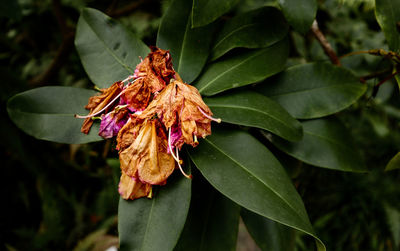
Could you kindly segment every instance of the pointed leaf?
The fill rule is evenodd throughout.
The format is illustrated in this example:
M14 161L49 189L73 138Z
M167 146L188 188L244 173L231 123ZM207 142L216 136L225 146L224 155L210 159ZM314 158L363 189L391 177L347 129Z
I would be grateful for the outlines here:
M257 244L261 249L266 251L273 250L286 251L290 251L294 250L295 244L295 238L296 234L295 230L273 221L247 210L243 208L241 211L241 216L245 224L248 231L253 238Z
M121 250L172 250L178 241L180 234L184 226L189 208L191 192L191 182L178 174L177 176L169 178L167 185L159 187L153 186L153 199L142 198L132 201L128 201L120 199L118 214L118 226L120 241L120 246Z
M361 172L367 171L365 165L357 147L353 143L351 134L349 133L347 128L342 125L338 120L330 118L331 119L319 119L302 122L304 135L302 140L298 142L289 142L277 137L272 137L273 144L286 153L304 162L315 166L342 171Z
M136 66L140 61L140 57L144 57L150 52L149 48L122 25L99 11L91 8L85 8L82 12L78 22L75 43L77 49L83 66L89 77L94 84L101 88L106 88L116 81L125 79L128 75L133 74Z
M281 71L285 64L289 52L288 41L289 40L285 39L267 48L247 51L247 52L232 56L216 62L209 65L196 82L195 85L202 95L213 95L229 89L235 88L258 82Z
M157 39L157 46L166 50L170 50L172 56L174 69L177 71L185 82L190 83L199 75L205 64L208 57L211 43L212 35L214 28L213 24L198 28L191 28L191 14L192 2L189 0L174 0L169 7L162 19L159 29Z
M240 207L228 199L213 188L200 176L194 176L193 193L189 214L183 231L177 245L174 250L179 251L179 250L186 251L194 250L198 251L217 250L236 250L236 243L238 232L238 228Z
M270 131L288 140L295 141L302 139L302 128L300 123L296 120L284 109L280 105L260 94L249 91L236 91L225 95L209 98L204 98L204 100L213 112L215 117L221 118L225 122L242 125L260 128Z
M388 171L396 169L400 169L400 152L398 153L390 160L385 169L385 171Z
M88 102L89 97L95 95L95 91L88 90L80 88L53 86L55 87L43 87L30 90L16 95L9 100L7 106L7 110L12 121L21 129L28 134L36 138L55 142L73 144L79 144L103 140L98 134L98 124L94 123L89 135L83 134L80 129L84 120L75 118L73 114L86 114L89 112L83 108Z
M278 0L284 14L290 25L297 31L304 34L309 30L316 16L317 8L317 0Z
M316 118L326 116L337 112L346 108L356 101L359 97L363 95L367 88L367 86L359 82L359 79L346 69L328 64L312 63L310 64L298 65L287 69L267 83L264 83L257 86L258 91L274 100L284 107L293 117L303 119Z
M220 32L218 33L213 46L211 59L214 60L223 55L230 50L237 47L256 48L267 47L283 39L286 35L289 28L281 12L275 8L271 7L265 7L244 13L233 18L227 21Z
M389 45L390 50L400 52L400 1L396 0L375 0L375 12L376 18L384 33L386 38Z
M220 1L198 0L193 0L192 19L192 27L198 27L206 25L212 22L222 15L226 13L232 9L240 0L228 0Z
M218 128L213 128L213 134L201 141L199 145L190 152L190 156L194 163L208 181L218 190L223 194L238 204L252 211L270 219L299 230L317 238L309 221L308 217L301 199L282 166L263 144L247 133L242 131L229 129Z

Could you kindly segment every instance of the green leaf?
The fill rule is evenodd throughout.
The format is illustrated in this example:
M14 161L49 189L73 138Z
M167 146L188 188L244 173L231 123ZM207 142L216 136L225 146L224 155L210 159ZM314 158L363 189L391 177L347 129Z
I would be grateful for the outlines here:
M227 21L220 32L218 34L212 49L212 54L211 59L214 60L223 55L230 50L237 47L256 48L267 47L283 39L286 35L289 28L281 12L275 8L271 7L266 7L241 14Z
M198 251L217 250L230 250L235 251L238 232L238 228L240 207L228 199L210 186L200 175L193 178L193 194L189 214L183 231L177 245L174 250L177 251L187 251L194 250Z
M213 112L215 117L221 118L225 122L264 129L272 132L279 136L291 141L296 141L302 139L302 128L300 123L296 120L284 109L280 105L260 94L249 91L236 91L225 95L209 98L204 98L204 100Z
M133 74L136 66L140 61L140 57L144 58L150 52L149 48L122 25L99 11L94 9L86 8L82 12L78 22L75 43L76 47L85 70L93 83L99 87L104 88L108 87L115 82L121 80L125 79L128 75Z
M142 198L132 201L128 201L121 198L120 200L118 214L118 226L120 241L120 246L121 250L172 250L176 244L178 240L185 223L190 204L191 190L191 182L180 175L169 178L166 186L153 186L153 199Z
M268 251L273 250L286 251L290 251L294 250L296 233L294 230L276 222L269 220L266 218L247 210L243 208L241 211L241 216L245 224L248 231L255 241L259 247L263 250Z
M400 1L396 0L375 0L375 12L376 18L384 33L386 38L389 45L390 50L400 52Z
M75 118L73 114L87 114L88 110L83 109L88 102L89 97L95 95L95 91L78 88L68 87L41 87L20 93L9 99L7 106L8 113L13 122L21 129L28 134L36 138L55 142L73 144L79 144L103 140L98 134L98 123L95 123L88 135L84 134L80 130L83 120Z
M199 28L191 28L191 14L192 2L189 0L174 0L164 15L159 28L157 39L157 46L163 49L170 50L173 61L174 68L180 75L185 82L190 83L199 75L207 60L209 53L214 26L212 24Z
M363 160L357 148L354 144L351 135L348 131L348 129L337 120L332 118L327 119L319 119L302 122L304 135L302 140L298 142L289 142L277 137L272 137L273 144L286 153L304 162L315 166L342 171L361 172L367 171Z
M400 243L400 211L396 208L386 203L385 202L383 206L386 214L386 222L390 229L394 242L395 250L399 249Z
M193 0L192 17L192 27L198 27L206 25L212 22L222 15L226 13L232 9L240 0L227 0L221 1L199 0Z
M304 34L309 30L316 16L317 8L317 0L278 0L284 14L290 25L297 31Z
M256 139L249 134L239 130L223 129L216 127L213 131L212 135L201 141L199 145L190 152L190 156L197 167L208 181L218 190L233 201L249 210L259 214L270 219L299 230L312 236L317 239L308 218L305 208L301 199L282 166L266 147Z
M203 74L200 76L195 85L202 95L213 95L229 89L235 88L258 82L281 71L284 67L289 51L288 39L285 39L269 47L262 49L251 50L240 54L228 57L211 64L205 69Z
M367 88L365 84L360 83L358 78L354 76L351 72L341 67L334 66L327 63L311 63L290 67L267 83L264 83L257 86L258 91L271 98L281 105L295 118L306 119L322 117L335 113L348 107L364 94Z
M400 169L400 152L398 153L390 160L385 169L385 171L395 170L396 169Z

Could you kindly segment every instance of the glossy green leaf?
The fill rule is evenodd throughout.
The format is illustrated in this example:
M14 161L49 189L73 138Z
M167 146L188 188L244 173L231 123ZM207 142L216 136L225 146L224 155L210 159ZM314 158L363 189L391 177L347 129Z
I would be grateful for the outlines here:
M283 251L290 251L294 250L295 244L295 238L296 234L295 230L273 221L247 210L243 208L241 211L241 216L245 224L248 231L255 241L260 248L264 251L276 250Z
M390 160L385 169L385 171L388 171L396 169L400 169L400 152L398 153Z
M166 186L153 186L153 199L142 198L132 201L128 201L120 199L118 214L118 226L120 242L120 248L122 251L129 250L138 250L142 251L149 250L172 250L176 244L178 240L185 223L189 208L191 193L191 182L180 175L169 178Z
M297 31L304 34L309 30L316 16L317 8L317 0L278 0L284 14L290 25Z
M69 87L41 87L17 94L8 101L7 107L8 113L13 122L21 129L28 134L36 138L60 143L77 144L103 140L98 134L98 123L95 123L88 135L82 134L80 128L84 120L75 118L73 114L87 114L88 110L83 109L88 102L89 97L95 95L95 91L85 89Z
M148 47L123 26L119 23L99 11L94 9L86 8L82 12L78 22L75 43L78 52L83 66L89 77L94 84L102 88L108 87L116 81L125 79L128 75L133 74L136 66L140 61L140 57L144 58L150 51Z
M278 9L271 7L265 7L241 14L227 21L220 32L218 33L213 46L211 59L213 60L220 57L230 50L237 47L256 48L267 47L281 40L286 36L289 27L282 14Z
M384 33L386 38L389 45L390 50L397 51L395 52L400 52L400 1L396 0L375 0L375 12L376 18Z
M266 147L251 135L243 131L230 129L223 129L215 127L212 134L200 142L198 146L190 151L190 156L194 163L208 181L218 190L233 201L249 210L259 214L270 219L299 230L312 236L317 239L308 218L305 208L301 199L282 166Z
M367 171L363 160L357 148L352 141L352 137L347 128L337 120L332 118L327 119L319 119L306 121L302 122L304 135L302 140L298 142L289 142L277 137L272 137L273 144L286 153L304 162L315 166L342 171L361 172Z
M192 17L192 27L198 27L206 25L212 22L222 15L226 13L232 9L240 0L225 0L221 1L199 0L193 0Z
M185 82L190 83L199 75L207 60L211 44L212 34L214 27L212 24L204 27L196 28L191 28L191 14L192 2L189 0L174 0L169 7L162 19L159 29L157 39L157 46L166 50L170 50L173 61L174 68L180 75Z
M296 141L302 139L302 128L300 123L296 120L284 109L280 105L260 94L249 91L237 91L225 94L226 95L209 98L204 98L204 100L213 112L215 117L221 118L223 122L255 127L267 130L290 141Z
M360 83L358 78L354 76L351 72L341 67L334 66L327 63L312 63L308 64L294 66L286 70L267 83L264 83L257 86L257 90L280 104L295 118L306 119L322 117L335 113L348 107L364 94L367 88L365 84Z
M228 199L213 188L200 176L195 176L193 180L193 194L189 214L183 231L177 245L174 250L177 251L189 251L194 250L198 251L219 250L236 250L236 244L238 232L238 228L240 207Z
M285 39L269 47L262 49L251 50L240 54L229 57L211 64L206 68L204 72L195 83L195 85L202 95L213 95L229 89L235 88L258 82L281 71L284 67L289 51L288 40Z

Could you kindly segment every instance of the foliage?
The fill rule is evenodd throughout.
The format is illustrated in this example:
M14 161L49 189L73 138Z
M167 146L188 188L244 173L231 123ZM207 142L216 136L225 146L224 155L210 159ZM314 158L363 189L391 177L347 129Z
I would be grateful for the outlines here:
M7 204L1 218L1 239L8 249L55 250L63 249L90 250L104 249L119 243L121 250L235 250L240 217L261 250L325 250L325 244L328 250L396 250L400 247L399 229L400 205L398 183L400 128L399 76L400 64L400 6L396 0L377 0L371 8L371 2L298 0L282 1L231 1L174 0L161 3L154 1L113 1L111 5L106 1L21 1L9 5L1 3L0 24L5 33L1 34L0 69L4 84L2 95L1 128L4 160L2 194ZM215 117L221 117L223 124L212 126L212 135L200 140L200 146L183 148L185 168L193 174L193 180L188 180L175 173L167 185L157 187L153 192L153 199L142 198L132 201L120 200L117 191L119 165L114 141L101 142L95 127L88 136L80 132L81 122L73 114L84 114L88 97L94 94L92 82L97 88L104 88L133 74L136 66L148 53L150 44L171 51L174 67L185 82L192 84L200 91ZM322 30L328 40L317 39ZM341 65L334 65L328 61L340 60Z

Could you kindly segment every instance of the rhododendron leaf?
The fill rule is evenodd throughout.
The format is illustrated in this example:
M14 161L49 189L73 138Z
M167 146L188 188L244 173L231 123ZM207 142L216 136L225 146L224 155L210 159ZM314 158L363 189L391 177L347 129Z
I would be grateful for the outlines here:
M218 192L206 181L198 173L193 180L193 193L189 212L186 223L180 238L174 251L208 250L236 250L236 246L238 230L240 206L230 200Z
M240 213L248 231L255 241L259 247L263 250L269 250L290 251L294 250L296 237L296 230L293 229L273 221L247 210L243 208Z
M116 81L125 79L128 75L133 74L136 66L140 61L140 57L144 58L150 51L148 47L123 26L119 23L97 10L89 8L85 8L82 12L78 22L75 41L75 45L79 54L83 66L89 77L94 84L101 88L106 88Z
M226 90L258 82L281 71L285 64L289 51L288 39L283 39L283 40L267 48L251 50L228 57L224 57L217 61L207 66L202 75L198 79L195 84L200 93L207 96L216 94Z
M118 218L118 227L120 242L120 250L139 250L143 251L164 250L173 250L178 240L185 223L189 208L191 193L191 181L182 177L179 174L168 179L167 185L163 186L153 186L153 199L143 198L137 199L133 201L128 201L121 198L119 203Z
M302 201L300 197L280 163L265 146L251 135L243 131L224 128L224 129L213 127L213 134L200 141L200 144L189 152L190 156L194 163L208 181L218 190L233 201L249 210L275 221L299 230L316 238L320 250L324 250L323 244L316 236L310 223Z
M400 52L400 30L399 26L400 18L400 1L396 0L376 0L375 3L376 4L375 11L376 18L384 33L390 49L397 52Z
M390 160L385 169L385 171L388 171L396 169L400 169L400 152L398 153Z
M291 67L274 77L269 79L264 83L257 85L256 90L274 100L284 107L293 117L303 119L317 118L329 115L335 113L348 107L364 94L367 88L365 84L360 83L359 79L350 72L342 67L338 67L327 63L310 63Z
M352 137L347 128L337 120L332 118L327 119L319 119L306 121L302 122L303 126L304 135L302 140L298 142L289 142L277 137L272 137L273 144L286 153L304 162L315 166L337 170L344 171L359 172L363 172L367 171L363 160L357 148L352 140Z
M291 141L296 141L302 139L302 128L300 123L296 120L283 108L279 104L268 98L260 94L249 91L234 91L221 96L206 98L204 100L214 114L215 117L221 118L223 122L255 127L267 130L279 136Z
M10 117L16 125L26 133L39 139L47 140L61 143L78 144L103 140L98 134L99 126L96 122L88 135L82 133L80 130L83 120L75 118L73 114L87 114L88 112L84 108L88 101L89 97L95 95L95 91L85 89L69 87L41 87L24 92L16 95L9 100L7 107L8 112Z
M230 50L237 47L252 48L260 48L269 46L281 40L286 36L289 27L281 12L277 9L272 7L266 7L247 12L234 17L226 22L217 36L213 45L211 59L214 60L223 55Z
M278 0L284 14L290 25L297 31L304 34L309 30L316 16L317 10L317 0Z
M190 83L199 75L205 64L209 53L212 35L214 28L213 24L198 28L191 28L191 19L192 1L188 0L174 0L169 7L162 19L159 29L157 39L157 46L163 49L169 50L172 56L174 69L180 74L184 82Z
M226 0L220 1L198 0L193 0L192 19L192 27L197 27L202 26L208 24L212 22L222 15L231 10L240 0Z

